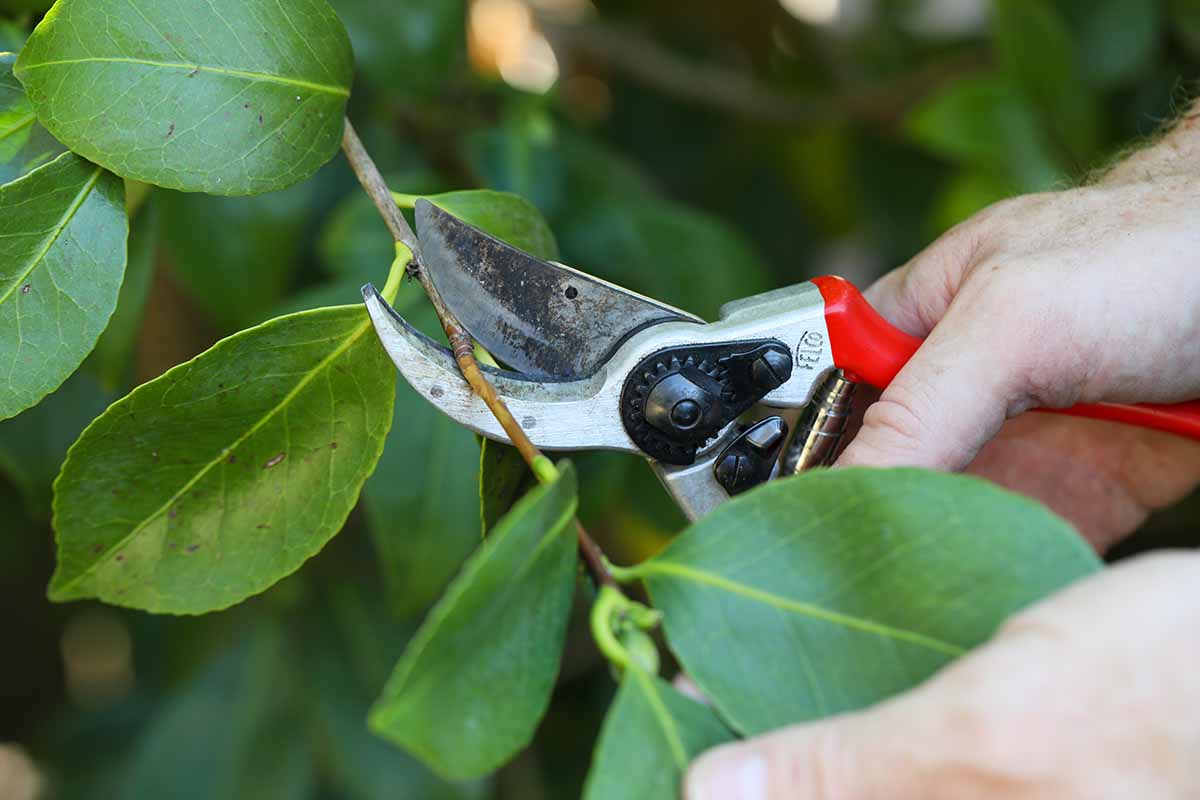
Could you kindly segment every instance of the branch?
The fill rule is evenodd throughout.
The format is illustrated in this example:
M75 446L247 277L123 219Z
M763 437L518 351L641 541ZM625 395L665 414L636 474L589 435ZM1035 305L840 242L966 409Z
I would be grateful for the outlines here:
M445 332L462 376L489 408L514 446L540 481L545 482L548 475L555 472L552 462L533 444L481 370L475 358L472 339L448 308L426 271L421 268L419 242L402 214L377 167L363 145L350 121L346 118L342 146L347 159L359 181L374 203L396 241L402 243L412 252L414 269L409 270L421 284L435 310ZM576 519L577 538L584 560L598 585L616 585L608 571L599 548Z
M985 54L971 52L929 65L896 81L860 92L825 97L778 91L741 72L713 65L697 63L672 53L644 35L602 23L567 24L545 15L539 15L539 24L554 48L569 55L592 57L633 80L710 109L773 124L790 125L812 124L842 118L889 123L944 80L987 63Z

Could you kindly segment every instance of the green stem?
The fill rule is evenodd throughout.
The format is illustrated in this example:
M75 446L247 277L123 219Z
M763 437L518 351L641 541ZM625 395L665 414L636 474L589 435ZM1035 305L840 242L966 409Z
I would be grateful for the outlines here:
M415 208L415 202L422 196L408 194L392 191L391 196L398 207L406 209L411 209Z
M616 637L612 623L613 619L630 601L617 589L609 585L601 585L590 615L590 625L594 639L601 652L613 665L622 670L629 666L629 653Z
M636 565L632 567L623 567L613 564L606 557L604 564L606 571L617 581L621 583L632 583L640 579L639 568L642 565Z
M412 260L412 253L404 243L396 240L395 244L396 256L392 264L383 289L381 295L390 305L394 303L408 266Z

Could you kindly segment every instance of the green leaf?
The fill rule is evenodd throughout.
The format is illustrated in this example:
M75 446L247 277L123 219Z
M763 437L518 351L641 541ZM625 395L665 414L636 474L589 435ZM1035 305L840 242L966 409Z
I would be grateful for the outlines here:
M232 332L260 321L282 300L301 255L301 246L314 196L312 183L260 197L220 198L161 191L156 199L161 204L163 240L175 271L190 295L223 332ZM379 271L395 257L393 252L371 267ZM348 302L361 302L360 294Z
M118 796L124 798L172 797L181 800L204 800L218 797L233 800L288 800L310 796L314 779L305 741L291 707L295 686L278 631L263 625L205 668L178 696L170 700L142 736L126 770Z
M65 150L36 120L36 116L23 88L14 76L12 71L16 56L11 53L0 53L0 184L7 183L52 160Z
M487 232L517 248L543 259L555 261L558 257L558 246L552 231L539 210L524 198L511 193L486 190L464 190L424 196L427 200L456 217ZM398 199L414 199L402 196Z
M559 666L575 581L576 550L572 524L577 503L575 470L565 461L555 482L538 487L518 503L471 558L427 618L396 667L369 718L372 730L413 752L445 778L464 779L481 776L497 768L527 744L548 705Z
M1083 79L1091 85L1102 88L1119 86L1137 78L1154 62L1164 19L1163 7L1160 2L1131 2L1120 0L1060 0L1060 4L1079 51Z
M6 472L21 490L30 519L49 521L51 506L51 484L60 469L69 447L87 425L101 413L114 398L110 393L104 391L86 371L80 371L71 376L62 386L40 403L12 419L0 421L0 471Z
M992 29L1001 67L1036 106L1056 142L1073 160L1076 166L1085 166L1095 156L1099 140L1100 119L1096 101L1083 77L1070 29L1052 3L1025 0L994 0Z
M364 488L364 504L373 539L380 557L391 610L403 618L426 609L438 596L480 540L478 498L474 466L480 454L474 435L438 410L401 380L396 383L395 418L380 464ZM406 287L395 307L411 322L428 331L437 326L436 316L423 293L416 287Z
M955 81L931 96L912 112L905 125L912 139L937 154L1007 178L1015 189L1030 191L1046 190L1061 180L1067 171L1041 124L1037 112L1012 81L1002 76L978 76Z
M0 188L0 377L0 419L11 417L41 400L75 371L92 349L115 309L125 267L127 225L121 181L106 171L70 153Z
M481 522L484 535L509 511L517 500L533 487L536 481L519 452L514 447L489 440L483 439L480 453L479 488Z
M205 353L130 393L91 425L72 448L55 487L54 509L59 561L50 586L51 599L61 601L89 597L155 612L200 613L224 608L266 588L294 571L339 531L378 459L391 421L395 373L361 306L322 309L283 317L225 339Z
M388 13L380 13L380 6L371 0L333 0L333 4L347 28L353 44L357 67L370 83L392 96L396 94L425 96L434 94L465 68L466 3L461 0L398 0L388 5Z
M750 242L717 218L658 199L618 200L596 207L559 230L565 252L575 254L572 266L710 319L715 318L719 307L725 302L769 288L766 269Z
M309 177L338 151L353 69L349 38L326 0L215 0L203 3L180 3L175 0L60 0L33 32L17 61L16 74L26 88L42 123L69 148L123 176L174 189L227 195L256 194L284 188Z
M594 755L584 794L584 800L626 800L635 796L640 800L677 800L685 769L693 757L714 746L732 740L733 736L708 708L685 697L661 680L636 666L630 666L625 670L618 693L606 717Z
M965 171L956 175L945 189L935 210L934 224L937 229L933 232L936 236L962 222L988 206L1012 196L1016 193L1016 188L1012 183L986 171Z
M326 773L326 780L347 800L390 800L409 797L421 800L482 800L489 795L487 783L449 784L439 779L417 760L370 733L364 721L370 702L369 694L354 680L354 670L347 668L347 641L323 631L300 654L308 687L306 708L311 721L313 746ZM396 633L393 628L373 628L368 635L375 638Z
M107 391L113 392L125 386L143 320L146 303L155 269L158 243L158 216L156 204L152 199L132 223L128 244L128 262L115 311L91 355L88 364Z
M866 706L918 684L960 654L984 642L1009 615L1098 568L1101 563L1069 525L1039 505L975 478L910 470L887 471L856 469L818 472L776 482L731 501L687 530L659 555L627 571L627 577L643 578L656 608L663 613L666 637L682 666L737 731L749 735Z
M389 263L395 254L394 240L380 219L378 211L369 197L361 192L356 192L337 205L322 230L318 243L318 253L328 273L335 277L352 279L359 287L378 271L380 264ZM361 294L356 290L356 297L361 300Z

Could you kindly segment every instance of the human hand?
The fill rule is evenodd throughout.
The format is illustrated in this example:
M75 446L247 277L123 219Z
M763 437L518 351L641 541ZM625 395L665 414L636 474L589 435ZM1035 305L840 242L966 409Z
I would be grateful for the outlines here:
M1031 415L1005 422L1034 407L1064 407L1083 402L1176 402L1200 397L1200 227L1194 222L1200 215L1200 130L1191 117L1169 138L1118 166L1104 181L1081 189L1021 197L991 207L948 233L907 265L887 275L867 291L868 299L895 325L927 340L865 416L863 427L838 464L966 469L1041 500L1070 520L1101 550L1137 527L1149 512L1178 501L1200 481L1200 445L1165 434L1096 421Z
M1194 670L1200 655L1200 554L1146 556L1092 577L1015 616L986 645L951 665L924 685L871 710L786 729L750 741L724 746L702 756L689 771L685 791L686 800L1123 800L1171 800L1200 797L1200 685Z

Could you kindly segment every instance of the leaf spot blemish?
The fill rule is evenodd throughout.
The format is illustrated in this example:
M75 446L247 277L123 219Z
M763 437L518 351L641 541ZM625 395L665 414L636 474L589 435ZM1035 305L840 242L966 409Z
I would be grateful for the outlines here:
M523 419L521 424L524 428L531 429L536 427L537 421L533 416L528 416Z
M261 523L256 526L256 529L262 530L265 529L270 529L271 527L269 524L265 523Z
M103 545L98 543L98 544L94 545L92 549L93 554L99 554L104 551Z
M266 462L263 469L269 469L274 467L283 462L286 457L286 453L279 453Z
M30 284L26 284L21 287L21 294L29 294L32 288Z
M258 123L261 127L264 123L263 113L259 113L257 118L258 122Z
M331 450L336 450L338 447L338 443L336 442L331 442L329 446Z
M200 69L199 67L194 67L187 75L188 79L194 77L199 73Z
M197 544L193 544L186 547L186 552L191 553L195 553L201 547Z
M170 138L174 132L176 127L175 123L172 122L169 126L166 136L166 138Z
M118 562L123 562L125 558L124 554L117 554L114 559Z
M444 394L444 389L439 386L435 386L430 389L430 396L433 398L441 398Z
M230 454L228 461L229 464L235 464L237 460L236 455L234 454Z

